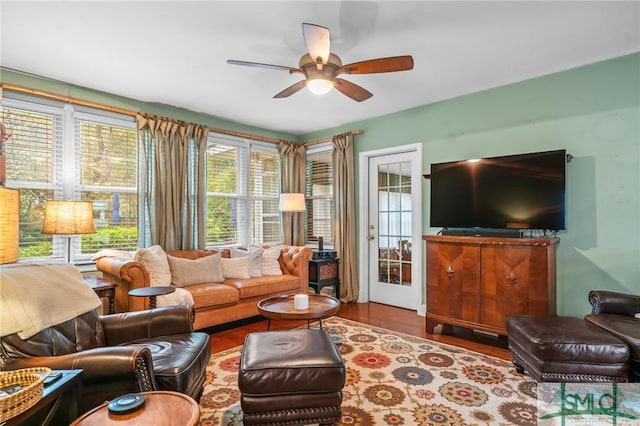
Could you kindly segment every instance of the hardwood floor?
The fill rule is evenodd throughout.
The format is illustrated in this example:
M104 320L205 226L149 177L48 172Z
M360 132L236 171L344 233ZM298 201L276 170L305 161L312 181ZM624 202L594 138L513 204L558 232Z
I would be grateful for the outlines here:
M351 303L342 305L336 316L367 324L460 347L507 360L512 360L507 350L507 339L503 336L498 337L455 327L436 327L433 334L426 334L425 317L419 316L413 311L376 303ZM267 320L260 317L215 327L205 330L210 333L212 354L242 345L247 334L256 331L265 331L267 327ZM271 330L280 330L293 328L306 325L306 321L275 320L271 321Z

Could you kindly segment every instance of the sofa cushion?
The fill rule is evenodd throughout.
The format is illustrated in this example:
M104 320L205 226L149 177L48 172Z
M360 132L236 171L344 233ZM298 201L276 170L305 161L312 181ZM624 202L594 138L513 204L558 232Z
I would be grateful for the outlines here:
M279 259L281 252L281 247L272 247L267 249L263 250L261 267L262 267L262 275L264 276L283 275L282 271L280 267Z
M216 283L203 283L185 287L191 294L194 301L194 305L196 309L204 307L218 307L228 305L233 305L238 303L240 298L238 290L228 285Z
M218 253L193 260L166 255L170 266L172 284L178 287L182 287L190 285L211 282L222 282L224 278L223 274L220 254Z
M222 259L222 267L223 275L225 279L230 278L252 278L249 274L249 257L239 257L237 258Z
M159 245L155 245L149 248L141 248L137 250L133 259L142 264L148 272L151 286L171 286L171 273L170 268L165 251Z
M240 299L269 295L276 293L300 290L300 283L298 277L291 275L280 275L278 276L263 276L258 278L242 279L225 279L224 284L235 289L239 292Z
M250 247L247 250L235 248L230 249L231 258L244 257L249 257L249 275L252 277L257 277L262 276L262 268L261 264L262 262L263 250L259 247Z
M199 394L206 377L204 373L210 357L210 346L208 334L200 332L193 332L131 341L124 346L143 346L150 349L153 362L154 373L159 389L176 391L189 395L195 395Z

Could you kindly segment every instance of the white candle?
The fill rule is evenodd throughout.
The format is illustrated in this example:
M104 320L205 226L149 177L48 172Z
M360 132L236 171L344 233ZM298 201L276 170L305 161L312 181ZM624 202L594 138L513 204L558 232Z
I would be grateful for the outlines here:
M294 308L298 310L303 310L308 309L309 304L308 295L304 294L295 294L294 297Z

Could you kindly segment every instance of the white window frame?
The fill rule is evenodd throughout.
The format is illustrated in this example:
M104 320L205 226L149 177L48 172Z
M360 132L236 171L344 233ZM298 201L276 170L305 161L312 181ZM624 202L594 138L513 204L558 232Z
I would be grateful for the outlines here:
M252 232L254 225L252 218L251 209L255 200L273 199L276 203L279 196L271 197L257 196L250 193L250 186L251 170L250 157L251 149L255 149L272 153L278 155L278 148L276 144L258 141L251 139L238 137L209 131L207 145L215 144L235 147L240 153L237 158L238 163L237 166L238 173L242 175L236 184L244 186L241 188L236 188L236 194L230 194L211 192L207 191L205 196L208 201L209 197L237 198L239 206L244 206L244 211L237 211L238 237L235 246L247 246L255 243L251 240L254 233ZM265 244L276 243L280 241L264 241ZM282 224L280 220L279 225L279 234L281 234ZM208 248L222 247L218 245L213 246L208 244ZM281 165L278 158L278 166L280 172ZM280 191L280 182L278 182L278 194Z
M80 182L80 165L81 141L77 139L75 130L76 120L83 120L131 129L136 129L135 117L119 114L104 110L65 103L55 100L4 90L2 96L2 108L16 109L35 113L51 115L62 121L55 129L59 130L60 134L54 134L54 147L52 183L38 183L7 180L7 187L19 189L53 190L53 199L58 200L70 199L79 200L81 191L104 190L104 187L82 186ZM90 263L91 254L82 254L80 236L72 236L70 240L72 257L75 263L82 264ZM68 238L54 235L52 257L65 257ZM120 188L127 191L131 188ZM111 191L118 188L110 187Z

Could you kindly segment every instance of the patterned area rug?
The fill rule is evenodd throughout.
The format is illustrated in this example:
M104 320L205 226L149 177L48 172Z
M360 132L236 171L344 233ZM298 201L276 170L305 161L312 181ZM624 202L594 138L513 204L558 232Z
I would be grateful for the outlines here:
M338 345L345 362L347 374L343 397L341 425L432 425L436 426L489 425L536 425L536 384L515 372L510 362L448 345L391 331L336 317L323 320L323 327ZM241 346L213 355L208 368L205 388L201 403L201 425L242 425L242 420L237 383Z

